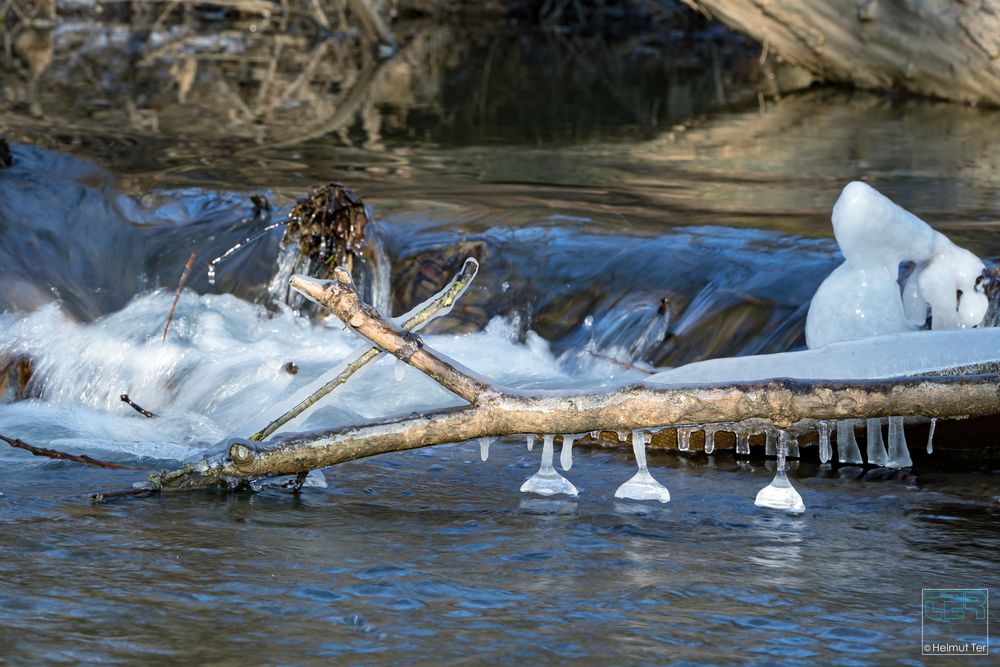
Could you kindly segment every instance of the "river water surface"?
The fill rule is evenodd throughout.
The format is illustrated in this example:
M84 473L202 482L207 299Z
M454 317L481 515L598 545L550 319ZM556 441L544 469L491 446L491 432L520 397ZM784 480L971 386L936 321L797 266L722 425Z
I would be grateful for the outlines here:
M0 172L0 348L5 358L31 358L35 372L23 401L10 388L0 409L0 434L156 470L200 454L229 435L247 436L279 413L279 405L358 345L347 331L274 304L267 282L277 270L280 230L220 267L215 285L207 279L206 262L267 222L252 213L248 195L263 192L276 203L275 218L312 186L334 178L351 184L370 204L393 269L384 306L398 314L435 291L470 253L482 262L480 277L453 314L430 327L429 343L481 373L520 387L599 388L643 375L606 357L663 367L713 357L800 348L805 310L816 286L838 261L828 213L844 183L864 178L993 264L1000 260L1000 125L995 111L823 89L745 103L722 103L695 77L683 78L673 69L622 83L611 99L574 101L571 82L539 100L512 98L469 121L469 101L453 90L403 116L389 102L361 104L355 118L313 138L257 137L210 132L183 103L162 111L161 128L119 128L116 116L58 106L54 89L39 93L42 115L12 104L0 117L13 141L15 164ZM797 517L753 507L754 494L774 475L761 450L750 457L650 452L650 469L672 492L670 504L619 501L612 493L635 469L628 449L578 448L568 476L581 491L576 499L535 497L517 492L541 455L513 439L495 444L482 463L478 443L460 443L348 463L325 471L327 486L246 494L187 493L92 505L87 494L127 487L145 471L100 471L0 449L0 659L8 663L521 664L948 664L949 658L921 658L921 588L992 588L996 586L1000 489L995 474L938 472L931 458L918 469L896 473L820 466L808 450L789 472L808 509ZM317 428L456 402L412 370L397 381L392 365L383 361L289 429ZM671 337L640 350L632 345L663 297L672 303ZM165 344L160 339L182 266L193 249L199 256ZM161 418L145 420L117 400L125 391Z

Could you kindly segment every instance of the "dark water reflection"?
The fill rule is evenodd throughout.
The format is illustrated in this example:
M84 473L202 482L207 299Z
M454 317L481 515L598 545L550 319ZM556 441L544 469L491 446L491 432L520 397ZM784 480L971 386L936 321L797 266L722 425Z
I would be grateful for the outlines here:
M373 205L397 268L393 305L401 310L435 287L431 278L473 251L484 259L479 284L443 328L474 329L495 313L516 316L563 353L586 345L585 316L613 325L631 312L646 313L666 295L674 303L674 337L646 361L670 365L708 356L782 350L800 344L805 304L836 258L829 227L829 209L845 181L866 179L986 259L1000 260L1000 135L995 111L821 89L747 105L735 93L738 65L727 60L728 101L717 100L709 50L675 53L661 71L664 51L620 77L621 57L608 57L536 98L525 94L590 52L557 40L540 52L500 35L449 55L449 34L425 33L398 59L368 71L356 51L331 41L320 55L320 72L288 107L240 110L260 89L239 89L241 69L225 65L195 80L180 101L179 81L165 67L113 61L122 81L139 82L140 94L112 85L87 103L67 48L56 54L32 110L11 80L0 112L0 125L15 141L16 167L0 173L0 290L6 310L27 311L58 298L72 315L86 321L117 310L137 292L173 285L191 249L206 261L266 222L251 215L247 194L265 190L281 208L313 184L335 178L349 182ZM629 456L597 450L580 453L570 476L583 492L578 500L545 500L516 493L537 462L517 447L494 447L489 463L478 463L478 447L463 444L351 463L327 472L332 487L295 497L274 491L251 496L177 495L93 507L84 494L131 484L137 474L96 472L14 456L0 468L0 654L6 662L402 663L761 664L920 664L920 588L987 587L996 583L998 489L994 475L860 478L857 470L833 472L803 462L793 476L809 510L800 518L756 510L751 499L773 474L760 463L737 465L731 457L650 457L675 500L663 507L613 501L613 490L633 471ZM213 288L200 267L189 286L261 300L277 249L276 235L224 266ZM296 59L276 66L287 82L304 66ZM551 68L520 76L541 52ZM592 93L606 79L620 87L609 97ZM61 149L99 166L43 151L37 145ZM87 435L66 424L67 436L84 445ZM492 48L490 81L477 79ZM337 73L353 62L355 80ZM316 115L294 115L305 103Z
M762 466L737 468L728 457L707 463L657 455L651 461L675 497L668 506L612 501L614 486L632 472L626 457L594 451L579 457L571 476L582 489L579 501L528 498L514 491L536 463L520 446L496 446L488 463L478 462L478 448L468 443L349 464L329 472L330 490L308 491L299 499L275 491L253 496L173 496L117 505L91 506L71 496L57 480L71 478L74 487L109 483L108 477L54 466L32 467L30 478L3 473L2 620L0 647L11 662L77 660L294 663L304 661L521 664L526 660L546 662L686 664L736 660L764 664L919 664L920 587L988 586L997 542L995 509L904 483L840 479L805 468L797 480L810 511L800 517L759 511L750 500L772 473Z

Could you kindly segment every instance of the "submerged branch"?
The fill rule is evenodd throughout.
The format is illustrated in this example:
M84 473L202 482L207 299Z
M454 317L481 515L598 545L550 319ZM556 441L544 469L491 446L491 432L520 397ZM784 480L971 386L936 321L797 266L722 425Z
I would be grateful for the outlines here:
M111 469L121 469L134 470L139 469L134 467L100 460L84 455L76 455L39 447L31 445L19 439L13 438L0 434L0 439L6 442L12 447L22 449L29 452L34 455L59 460L65 460L77 462L97 467Z

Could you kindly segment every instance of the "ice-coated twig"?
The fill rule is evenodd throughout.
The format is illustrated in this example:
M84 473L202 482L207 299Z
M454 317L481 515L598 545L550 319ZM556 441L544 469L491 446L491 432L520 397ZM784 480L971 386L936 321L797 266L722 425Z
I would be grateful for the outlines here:
M402 324L402 328L409 332L417 330L434 318L448 313L455 302L464 292L472 282L478 273L479 263L473 258L467 258L461 270L446 287L441 290L416 313ZM256 441L262 441L282 426L299 415L343 383L364 366L382 356L384 352L375 346L362 352L347 362L342 371L319 389L287 412L271 422L264 428L249 439Z
M933 439L937 421L937 417L932 417L930 423L927 442L926 450L928 454L932 454L934 450L933 449Z
M196 252L192 251L183 269L175 295L169 313L165 326L162 341L165 343L177 304L181 295L183 288L186 283L196 256Z
M145 417L150 419L157 418L156 414L144 408L133 401L128 394L120 394L120 400L128 405L134 410Z
M16 438L11 438L4 435L0 434L0 439L6 442L12 447L27 451L36 456L59 460L66 460L81 463L92 466L109 469L121 469L134 470L139 469L134 467L100 460L84 455L75 455L40 447L35 446Z

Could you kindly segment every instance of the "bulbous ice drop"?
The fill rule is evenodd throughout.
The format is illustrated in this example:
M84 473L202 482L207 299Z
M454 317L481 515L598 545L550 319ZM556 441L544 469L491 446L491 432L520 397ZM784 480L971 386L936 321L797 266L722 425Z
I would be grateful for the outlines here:
M821 421L818 424L819 448L819 457L821 463L828 463L832 455L832 450L830 440L829 422Z
M855 420L851 419L846 419L837 421L837 446L839 463L846 464L860 465L863 461L854 432L854 426Z
M777 470L774 478L768 486L760 490L755 499L755 506L764 507L798 513L804 512L805 506L801 497L791 484L784 472L788 447L788 433L782 429L779 433L777 448Z
M403 380L405 376L407 368L407 364L398 358L395 362L393 372L395 381L399 382Z
M715 447L715 429L705 429L704 433L705 439L704 450L706 454L710 454L714 453Z
M578 495L578 491L574 485L556 471L553 466L554 446L554 435L543 435L543 444L542 460L539 470L521 486L521 492L534 493L547 496L561 493L573 496Z
M885 466L887 459L886 451L881 429L881 419L877 418L869 418L867 421L867 448L868 464L878 466Z
M483 461L487 461L489 454L489 447L495 440L491 438L484 437L479 439L481 459Z
M662 503L670 501L670 492L649 473L646 462L645 449L646 445L643 434L639 431L632 431L632 443L638 469L637 473L630 479L617 488L614 494L616 498L639 500L656 500Z
M526 435L527 449L528 451L532 451L535 441L535 435L531 434Z
M927 448L926 450L928 454L933 454L933 438L936 426L937 418L932 416L930 423L930 425L928 433Z
M901 416L889 417L889 429L888 458L885 467L896 468L912 467L912 461L909 454L905 438L903 419Z
M571 435L564 435L560 457L560 463L562 468L566 471L570 470L573 464L572 453L572 447L577 436Z

